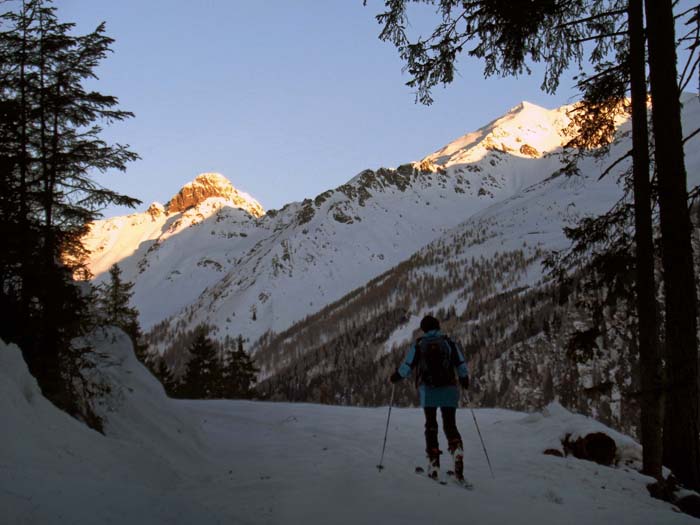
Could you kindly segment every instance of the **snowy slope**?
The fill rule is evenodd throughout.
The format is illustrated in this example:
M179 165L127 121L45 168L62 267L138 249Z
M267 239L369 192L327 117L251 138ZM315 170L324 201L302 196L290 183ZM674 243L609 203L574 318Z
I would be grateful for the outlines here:
M564 227L575 227L583 217L594 217L606 212L624 195L617 177L630 166L631 161L622 162L610 173L602 177L611 163L627 152L629 148L628 133L631 127L628 121L619 122L619 138L611 148L609 155L600 158L588 157L579 161L580 175L569 176L552 172L544 179L528 186L476 213L416 253L416 257L426 257L437 248L452 247L447 256L438 256L432 264L421 269L424 274L440 275L445 273L445 265L458 263L468 268L470 260L482 258L489 259L497 254L525 248L530 253L537 249L547 252L566 249L570 244L564 233ZM440 307L455 306L457 313L467 307L471 297L468 282L454 283L454 290L466 292L460 299L454 291L438 305L419 305L410 311L414 325L423 315ZM700 136L696 136L685 144L688 189L700 186ZM696 96L684 96L683 125L686 135L700 127L700 99ZM511 282L510 288L536 285L542 278L541 258L537 258L519 279ZM388 347L411 340L411 334L403 326L389 339ZM528 109L539 113L541 109L527 105ZM473 232L481 232L477 241L473 240ZM494 292L499 294L507 287Z
M3 523L91 524L95 523L250 524L306 523L310 525L376 523L404 525L415 523L493 524L530 522L539 524L691 524L695 519L675 511L670 504L649 498L645 486L650 480L625 465L639 459L639 445L593 421L553 405L543 412L530 414L485 408L475 412L495 470L495 479L491 479L468 409L459 409L457 421L465 443L466 476L476 485L472 492L452 485L443 486L412 473L415 466L423 462L423 415L418 409L393 409L382 473L376 470L388 410L297 404L232 401L175 401L159 396L153 400L153 378L128 364L133 358L118 337L111 343L103 339L100 351L115 351L125 366L110 363L112 386L125 388L132 397L115 416L132 429L129 436L111 433L108 417L107 437L91 431L55 408L41 396L16 347L0 344L0 409L5 427L0 436L0 505ZM618 469L571 458L558 458L542 454L546 448L559 448L565 434L580 435L593 431L607 432L618 443ZM141 415L159 419L161 410L176 415L182 421L191 421L179 436L166 436L136 417L129 423L130 406L141 406ZM199 462L171 448L173 439L199 451Z
M370 405L388 402L389 394L386 379L405 356L405 350L418 335L419 320L429 312L445 321L448 333L465 344L474 386L474 400L480 404L525 409L539 408L556 397L578 411L602 418L609 424L633 433L638 425L638 407L633 392L635 357L628 340L615 335L595 341L595 352L578 356L576 363L571 356L569 338L574 330L587 328L588 315L571 297L571 304L560 302L559 293L544 283L543 258L552 250L562 250L570 245L563 228L576 226L580 219L606 213L623 195L617 176L630 165L621 162L613 172L600 179L607 167L630 147L625 135L630 123L622 123L620 141L612 146L609 157L582 159L580 175L559 174L536 182L476 213L388 271L309 318L272 337L263 339L252 348L257 365L261 368L259 393L269 399ZM700 185L700 135L685 144L689 187ZM686 135L700 127L700 100L686 98L683 115ZM616 316L626 319L625 309L606 312L611 327ZM399 401L404 406L416 403L415 396L405 395Z
M342 186L301 202L295 202L256 219L226 200L207 198L190 208L173 213L144 213L97 222L86 242L94 251L91 267L99 280L111 263L121 264L125 279L136 281L134 301L146 330L167 317L171 327L187 328L204 321L219 328L216 337L243 335L253 341L268 330L281 331L385 271L470 216L542 180L561 166L557 156L549 156L567 140L562 130L567 124L566 107L550 111L524 102L480 130L459 139L421 161L394 169L366 170Z
M188 414L166 397L161 386L136 360L126 338L118 336L114 344L103 345L102 352L117 351L112 359L125 362L124 368L113 363L107 374L119 373L119 379L111 383L117 396L119 392L126 397L121 404L111 403L106 437L92 430L58 409L43 397L34 378L30 375L17 347L0 343L0 412L3 427L0 435L0 520L3 524L146 523L194 523L201 519L214 524L212 514L195 500L183 500L176 490L187 478L187 469L203 461L202 449L197 437L198 427ZM144 426L138 415L146 409L151 423ZM132 404L135 394L139 400Z

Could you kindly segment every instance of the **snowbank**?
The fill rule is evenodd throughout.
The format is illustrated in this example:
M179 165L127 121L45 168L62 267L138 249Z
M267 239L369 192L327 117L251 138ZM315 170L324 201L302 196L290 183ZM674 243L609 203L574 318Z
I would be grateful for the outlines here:
M138 419L150 414L156 423L172 418L172 412L157 395L149 401L141 394L151 395L155 393L152 387L139 391L136 385L147 386L148 382L128 358L124 360L125 368L113 367L107 373L124 380L124 389L135 397L125 396L125 403L112 411L107 421L108 436L103 436L59 410L43 397L34 378L30 375L18 347L0 342L0 416L3 422L0 437L0 505L3 524L38 523L90 524L100 521L111 523L169 523L178 521L194 523L211 515L195 501L183 500L172 490L182 481L182 463L178 457L178 469L153 451L160 446L170 453L184 447L168 445L174 443ZM140 443L126 439L127 417L136 416L132 437L141 430ZM119 340L118 336L113 344L105 348L119 352ZM144 403L139 411L134 408L139 405L137 397ZM151 447L144 447L145 441L151 441ZM111 432L118 434L116 438L108 437ZM157 416L161 408L166 416Z
M166 459L177 455L179 465L187 458L194 463L201 462L202 439L196 419L173 399L168 398L161 384L135 356L130 339L122 330L110 328L96 331L85 338L75 342L79 345L87 345L97 349L92 359L96 367L87 374L93 382L106 385L110 391L100 398L94 407L97 414L103 419L105 434L112 438L129 441L149 450L155 455L159 455Z

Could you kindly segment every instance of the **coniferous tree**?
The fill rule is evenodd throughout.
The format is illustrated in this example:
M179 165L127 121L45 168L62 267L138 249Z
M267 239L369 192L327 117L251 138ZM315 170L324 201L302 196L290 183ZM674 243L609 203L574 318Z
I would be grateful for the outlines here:
M193 342L188 349L190 356L183 379L182 392L186 396L205 399L215 397L218 393L220 381L220 366L215 344L207 335L206 329L199 327Z
M257 379L258 370L255 366L252 359L244 350L242 336L238 335L236 350L230 350L227 362L223 365L222 374L222 392L225 398L249 398L253 396L253 389Z
M98 305L102 324L116 326L125 331L132 341L136 355L142 362L146 362L146 346L143 339L138 318L139 314L138 310L129 304L132 296L134 284L131 282L127 282L122 279L122 271L118 265L114 264L109 270L109 281L102 283L97 287Z
M578 2L545 0L524 3L475 1L446 1L439 4L442 20L428 38L410 42L406 35L406 1L387 0L387 10L376 18L384 26L380 38L396 44L412 78L407 85L418 88L417 99L426 104L433 102L429 91L439 83L447 84L453 80L455 59L472 39L477 44L467 53L485 60L485 74L517 74L527 70L526 57L545 63L546 70L543 88L551 92L556 88L560 72L572 61L581 63L583 42L596 41L591 60L597 74L583 85L601 97L596 101L589 99L585 117L579 120L580 137L605 139L614 128L614 118L627 84L631 83L634 137L633 168L638 306L643 408L642 424L649 448L645 447L645 471L657 477L661 475L659 455L661 380L660 375L661 361L656 330L656 309L654 291L649 170L646 128L646 90L644 76L644 29L638 0ZM654 128L657 132L655 161L658 173L662 231L666 306L665 329L669 351L668 358L670 377L668 408L687 404L683 399L691 400L683 417L667 419L665 455L679 469L681 479L694 488L700 485L700 449L698 445L696 303L688 213L675 49L673 5L671 1L657 2L646 0L647 27ZM611 48L619 51L616 63L605 62ZM697 5L688 12L696 11L688 24L700 25ZM687 81L698 64L696 60L692 67L683 71ZM625 15L624 24L615 21ZM630 214L617 214L625 220Z
M43 392L58 404L71 410L70 379L61 376L61 356L70 350L70 340L82 332L88 317L86 301L72 281L75 275L88 275L84 265L85 252L80 240L88 223L98 217L101 208L109 204L134 206L138 201L111 191L95 183L91 176L94 171L123 170L126 163L138 157L125 146L108 144L100 139L101 124L128 118L132 114L118 110L116 98L83 89L84 81L95 77L95 69L109 50L112 40L104 34L104 24L88 35L74 35L73 24L59 22L49 0L24 0L10 5L15 8L0 15L0 111L3 115L0 137L0 164L3 196L0 200L0 223L8 240L7 249L0 258L0 297L3 308L13 312L14 316L4 316L0 325L0 336L19 345Z
M156 370L155 368L155 374L163 386L168 395L176 395L178 385L165 359L160 357Z
M673 4L671 0L645 0L648 35L649 70L652 105L652 121L655 139L655 159L658 180L660 227L662 235L662 258L664 271L666 356L668 364L667 415L664 431L664 459L681 482L694 489L700 489L700 423L698 413L698 376L697 303L691 234L692 230L689 211L681 118L680 92L678 80Z

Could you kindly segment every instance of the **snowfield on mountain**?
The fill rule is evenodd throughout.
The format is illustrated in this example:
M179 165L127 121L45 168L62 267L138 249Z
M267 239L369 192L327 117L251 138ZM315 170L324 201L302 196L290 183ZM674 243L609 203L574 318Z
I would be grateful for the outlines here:
M91 252L90 268L100 281L111 264L119 262L125 279L135 282L134 304L139 310L144 330L166 319L172 328L179 321L189 328L204 321L216 327L212 336L219 339L240 334L252 342L269 330L280 332L399 263L430 242L478 212L545 179L562 166L555 154L568 139L563 129L568 125L567 107L549 110L524 102L476 132L468 134L422 160L391 169L365 170L341 186L258 217L261 207L253 198L232 200L228 196L243 195L224 178L216 175L217 184L206 183L215 174L203 174L187 185L165 206L154 203L146 212L97 221L84 241ZM188 194L186 202L177 195Z
M545 251L567 246L562 227L575 225L580 218L606 212L622 195L616 176L629 165L624 162L602 180L597 180L608 165L630 148L629 121L619 120L619 141L608 158L582 160L580 176L554 176L565 165L560 152L568 140L569 106L549 110L524 102L487 125L456 140L422 160L391 169L365 170L340 187L262 215L262 206L250 196L235 189L228 180L218 174L203 174L187 185L164 206L154 202L146 212L95 222L84 243L92 251L90 267L100 282L111 264L119 263L125 280L135 282L132 304L138 309L145 332L159 324L166 329L151 341L152 351L162 353L179 333L204 322L213 327L210 337L221 340L242 335L251 351L262 334L278 334L362 286L433 243L453 243L483 227L488 237L472 247L463 246L459 258L492 257L497 252L526 245ZM700 183L698 136L686 143L689 186ZM700 120L700 104L696 96L686 96L683 116L687 130L694 130ZM527 279L512 286L532 286L541 276L539 258L529 271ZM410 314L419 317L426 306L418 303ZM445 305L455 297L445 297Z
M134 357L127 336L116 330L94 335L91 340L101 356L92 378L110 386L111 391L96 408L106 422L103 436L59 411L43 397L16 347L0 343L0 409L7 432L0 433L0 502L4 523L92 524L97 523L130 524L162 523L179 524L283 523L336 524L380 523L402 525L415 523L472 524L536 523L540 525L581 524L693 524L695 519L648 495L645 485L652 480L635 472L642 451L635 442L593 420L572 414L555 403L539 414L493 409L475 410L496 476L492 480L468 409L459 409L457 419L465 444L465 474L475 487L471 491L449 484L444 486L413 473L414 466L423 464L423 416L420 409L393 409L382 472L377 471L388 407L366 408L224 400L194 401L167 399L160 385ZM560 458L542 454L548 448L559 448L565 434L582 435L592 431L603 431L617 442L616 469L569 457Z

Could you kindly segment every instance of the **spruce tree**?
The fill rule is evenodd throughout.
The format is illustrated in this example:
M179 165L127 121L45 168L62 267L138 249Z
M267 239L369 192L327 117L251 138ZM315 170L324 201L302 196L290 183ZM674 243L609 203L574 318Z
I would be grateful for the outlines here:
M244 350L242 337L239 335L237 342L237 349L229 351L228 361L224 364L222 372L222 392L225 398L251 398L253 395L253 387L256 383L258 370L255 366L252 359Z
M194 340L188 349L190 355L183 381L182 392L185 396L204 399L214 397L218 394L221 372L215 344L207 335L206 329L198 327Z
M119 327L127 333L131 340L136 354L140 361L146 363L146 353L147 347L144 342L138 319L139 314L138 310L130 305L134 284L123 280L121 268L115 263L109 270L109 280L97 286L98 306L101 324Z
M125 146L108 144L100 138L102 124L124 119L133 115L117 109L117 98L84 89L84 81L96 78L95 69L107 54L113 41L105 35L104 23L88 35L74 35L74 24L60 22L49 0L25 0L8 5L15 8L0 15L0 111L3 115L0 137L0 164L3 196L0 200L0 223L9 241L0 261L0 302L15 314L0 320L0 336L19 345L43 392L56 403L71 410L70 379L61 376L61 355L69 351L71 340L86 328L87 303L74 284L74 276L88 274L84 265L85 251L81 241L89 222L99 217L99 210L109 204L133 206L140 202L100 186L92 178L95 171L124 170L127 163L138 157Z
M155 370L155 374L163 386L165 390L168 395L173 395L177 393L177 384L175 379L165 359L161 357L158 362L157 368Z

